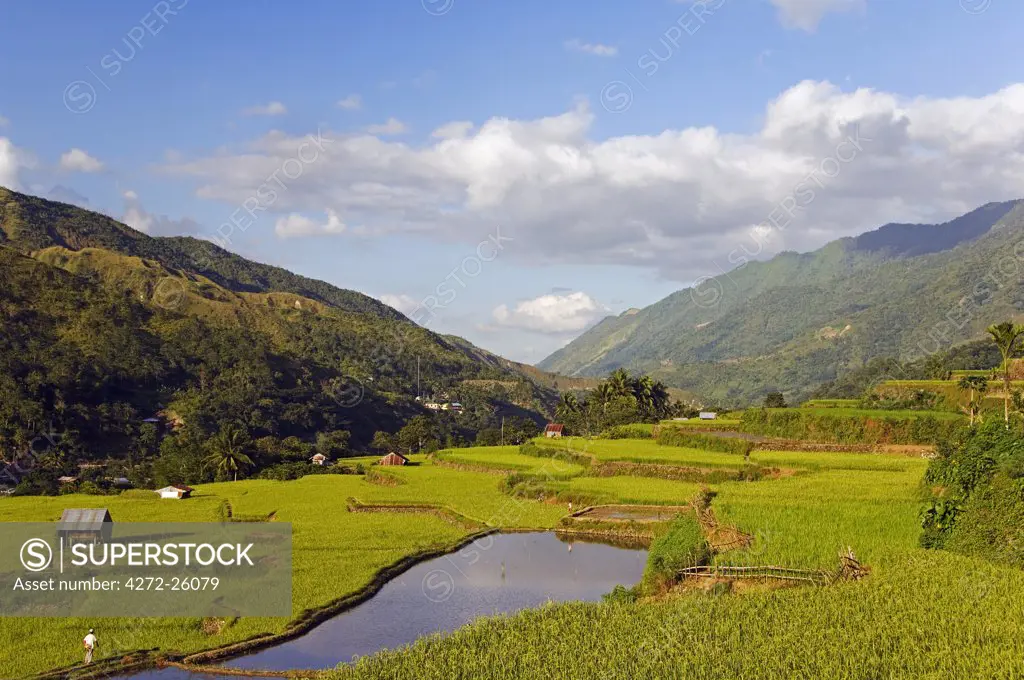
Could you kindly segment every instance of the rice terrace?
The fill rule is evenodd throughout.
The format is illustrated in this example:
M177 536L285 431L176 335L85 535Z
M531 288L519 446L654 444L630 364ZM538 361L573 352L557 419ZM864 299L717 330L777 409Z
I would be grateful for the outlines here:
M0 89L0 680L968 680L1024 680L1024 12L1021 0L671 0L658 2L415 0L48 2L4 3L0 49Z

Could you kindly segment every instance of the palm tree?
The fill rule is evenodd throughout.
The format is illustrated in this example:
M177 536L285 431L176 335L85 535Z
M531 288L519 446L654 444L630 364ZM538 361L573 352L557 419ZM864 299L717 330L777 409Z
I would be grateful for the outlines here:
M970 425L973 426L975 419L979 414L981 401L988 388L988 380L982 376L963 376L958 383L958 387L962 390L970 390L970 395L968 405L964 410L968 412L970 416ZM976 391L979 399L975 400Z
M605 384L607 384L612 397L632 395L634 391L634 382L627 371L623 368L619 368L611 373Z
M1010 362L1017 338L1024 333L1024 326L1015 324L1011 320L990 326L986 329L993 339L1002 356L1002 367L1004 387L1004 419L1008 426L1009 418L1009 406L1011 397Z
M240 467L249 467L253 465L253 461L245 454L250 441L247 433L243 429L230 424L223 427L210 442L210 453L206 460L207 464L215 465L219 473L232 474L235 482Z

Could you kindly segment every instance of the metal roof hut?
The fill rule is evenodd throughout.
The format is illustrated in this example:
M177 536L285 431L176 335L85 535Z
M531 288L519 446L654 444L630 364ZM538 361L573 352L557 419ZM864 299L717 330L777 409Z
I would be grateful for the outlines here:
M58 536L62 542L74 543L79 542L105 542L110 540L113 527L113 521L109 512L105 507L95 509L67 509L63 511L61 519L58 524L57 531Z
M564 424L550 423L545 427L544 434L546 438L561 438L564 431Z
M400 454L393 452L391 452L378 461L378 465L385 466L404 465L409 462L408 458Z

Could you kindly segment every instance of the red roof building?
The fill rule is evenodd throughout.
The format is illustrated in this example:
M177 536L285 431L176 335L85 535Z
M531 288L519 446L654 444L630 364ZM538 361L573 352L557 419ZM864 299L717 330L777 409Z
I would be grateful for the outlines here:
M564 425L562 424L549 423L545 428L544 433L545 437L552 438L561 438L564 430Z
M403 465L409 462L409 459L402 455L394 452L391 452L383 457L378 461L378 465L384 466Z

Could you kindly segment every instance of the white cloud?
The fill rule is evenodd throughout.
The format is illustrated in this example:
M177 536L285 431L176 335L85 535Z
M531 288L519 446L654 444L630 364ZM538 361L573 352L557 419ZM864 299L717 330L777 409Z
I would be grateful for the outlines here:
M287 114L287 109L285 105L278 101L272 101L264 105L258 105L247 108L242 111L242 114L246 116L278 116Z
M445 124L439 127L432 132L431 137L438 139L463 139L473 130L474 124L470 121L456 121Z
M618 48L614 46L597 43L585 43L578 39L572 39L564 43L565 49L575 52L583 53L595 56L602 56L609 57L618 55Z
M61 156L59 162L60 169L71 172L94 173L100 172L104 169L104 165L97 159L81 149L77 148L73 148Z
M346 110L356 110L361 109L363 104L362 97L358 94L351 94L335 103L337 107Z
M420 301L406 294L384 294L379 296L379 300L402 313L407 315L411 313L420 305Z
M864 8L866 0L769 0L778 10L780 19L784 26L801 29L810 32L814 31L826 13L831 12L846 12Z
M22 164L21 153L7 137L0 137L0 186L12 189L17 189L20 187L19 174Z
M124 212L120 221L138 231L154 236L199 235L202 227L195 221L190 218L183 218L179 220L172 219L165 215L158 215L148 212L142 205L136 192L131 190L126 190L121 193L124 200Z
M548 294L532 299L519 302L511 309L504 304L494 309L492 315L496 323L502 326L543 333L558 334L580 332L599 320L608 313L608 309L583 292L574 292L566 295Z
M275 233L281 238L341 234L347 227L333 210L327 210L327 222L318 222L299 214L292 214L278 219L275 225Z
M372 135L397 135L406 133L409 130L405 123L391 116L385 123L371 125L367 128L367 132Z
M680 282L738 264L726 255L742 247L763 258L777 249L810 250L829 240L893 221L921 222L946 219L989 201L1021 197L1024 184L1024 83L981 97L911 98L864 88L849 93L828 82L805 81L792 86L766 105L761 128L746 133L726 132L707 126L595 139L590 132L596 115L584 104L558 116L529 120L491 119L474 128L457 126L418 146L362 133L346 135L324 130L324 136L336 141L276 198L275 210L308 214L333 209L371 235L411 233L476 246L500 225L502 234L513 237L500 256L535 263L612 263L651 267ZM264 135L240 153L211 152L207 157L165 166L165 171L198 180L200 197L240 204L308 140L278 132ZM779 205L801 187L805 190L794 215L763 250L750 240L751 228L779 216Z

